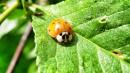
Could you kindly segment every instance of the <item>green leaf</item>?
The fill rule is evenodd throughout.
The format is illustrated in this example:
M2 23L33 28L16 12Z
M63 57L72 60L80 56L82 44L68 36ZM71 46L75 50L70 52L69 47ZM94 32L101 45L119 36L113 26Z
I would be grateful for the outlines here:
M37 67L34 61L30 66L27 73L37 73Z
M54 5L49 6L45 7L41 7L43 8L44 16L40 17L33 16L33 28L35 35L35 40L37 52L37 58L38 72L41 73L130 73L130 63L129 59L130 55L128 50L130 47L127 45L130 45L130 15L130 1L128 0L76 0L67 0ZM50 22L56 18L62 18L69 22L72 26L75 34L73 37L73 41L67 44L60 44L55 41L48 35L47 31L47 27ZM120 50L117 53L116 50Z
M13 11L14 12L10 14L3 22L0 26L0 39L5 35L11 31L15 29L24 23L28 22L27 21L27 19L25 17L23 10L19 9L17 9Z

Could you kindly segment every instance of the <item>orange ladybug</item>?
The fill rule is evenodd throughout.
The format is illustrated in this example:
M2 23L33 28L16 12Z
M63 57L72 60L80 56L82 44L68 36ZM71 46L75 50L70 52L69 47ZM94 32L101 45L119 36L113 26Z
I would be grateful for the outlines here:
M69 23L63 19L59 18L58 19L54 19L53 22L52 20L48 27L48 33L51 37L55 39L59 42L68 42L72 40L72 35L73 33L72 28L70 24L71 23Z

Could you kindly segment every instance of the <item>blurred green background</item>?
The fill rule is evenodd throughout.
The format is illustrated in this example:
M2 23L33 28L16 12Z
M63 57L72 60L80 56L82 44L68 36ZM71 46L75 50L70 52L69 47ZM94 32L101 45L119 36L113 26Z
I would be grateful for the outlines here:
M19 6L17 6L17 8L13 9L1 24L0 22L0 73L5 73L12 58L13 54L14 54L20 40L24 32L26 32L25 30L28 24L32 24L28 22L31 22L31 16L34 15L40 11L38 11L34 8L36 7L32 7L30 6L34 4L36 5L40 5L44 6L46 5L55 4L63 0L16 0L19 1ZM27 39L22 52L13 71L13 73L37 73L37 67L35 62L36 58L35 50L34 47L35 47L34 40L34 34L32 30L28 38L29 39ZM14 5L12 4L17 1L15 0L0 0L0 15L6 10L10 7Z

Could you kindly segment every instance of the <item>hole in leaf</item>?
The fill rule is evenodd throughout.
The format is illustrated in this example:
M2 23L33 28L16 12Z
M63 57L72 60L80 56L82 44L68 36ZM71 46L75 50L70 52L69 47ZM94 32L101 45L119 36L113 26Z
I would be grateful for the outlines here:
M100 18L99 23L107 23L108 17L106 16L104 16Z
M117 52L117 50L112 52L115 56L116 56L122 59L125 59L125 57L122 52L118 50Z

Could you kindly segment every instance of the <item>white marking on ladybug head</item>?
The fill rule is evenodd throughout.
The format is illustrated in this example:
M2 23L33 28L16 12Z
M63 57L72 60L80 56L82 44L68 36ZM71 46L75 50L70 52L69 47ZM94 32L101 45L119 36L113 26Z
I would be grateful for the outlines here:
M68 32L62 32L62 36L63 42L68 42L68 36L69 38Z
M67 32L63 32L59 34L56 38L58 42L68 42L72 40L72 34L71 34Z
M72 39L72 34L70 34L69 37L69 41L73 40Z
M56 40L59 42L63 42L62 36L61 35L57 35L59 36L56 36Z
M64 35L68 35L68 32L62 32L62 37Z

